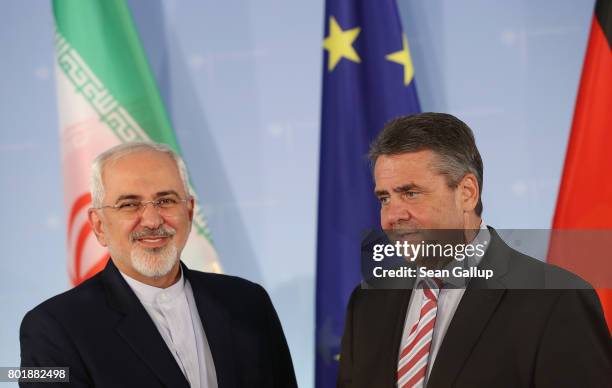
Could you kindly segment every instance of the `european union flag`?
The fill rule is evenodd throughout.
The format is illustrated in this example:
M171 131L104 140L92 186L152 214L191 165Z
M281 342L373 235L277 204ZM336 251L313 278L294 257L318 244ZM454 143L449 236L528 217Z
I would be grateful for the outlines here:
M360 281L360 241L363 232L379 225L379 209L373 194L373 181L366 156L369 144L387 121L401 115L420 112L407 38L403 33L395 0L327 0L325 16L324 58L318 222L316 317L316 387L321 388L335 386L341 337L343 331L345 310L351 291Z

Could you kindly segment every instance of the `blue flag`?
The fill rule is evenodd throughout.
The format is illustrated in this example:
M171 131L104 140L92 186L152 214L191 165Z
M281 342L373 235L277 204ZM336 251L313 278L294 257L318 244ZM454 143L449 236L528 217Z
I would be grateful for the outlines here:
M346 306L351 292L360 282L360 239L366 230L379 226L379 207L373 193L373 179L366 156L370 143L387 121L399 116L420 111L406 35L402 31L401 24L395 0L326 0L323 66L323 82L318 223L316 317L316 388L335 387Z

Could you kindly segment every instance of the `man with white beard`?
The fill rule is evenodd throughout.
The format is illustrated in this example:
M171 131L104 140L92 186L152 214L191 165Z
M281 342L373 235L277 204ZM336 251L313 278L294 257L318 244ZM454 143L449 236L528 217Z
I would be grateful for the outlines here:
M90 224L100 244L108 248L111 258L104 270L79 286L44 302L25 315L20 332L22 367L69 367L69 386L132 387L295 387L296 383L291 358L280 323L268 295L261 286L236 277L192 271L180 262L180 256L188 238L193 218L194 200L189 194L187 173L182 159L168 147L152 143L128 143L114 147L98 156L92 165Z

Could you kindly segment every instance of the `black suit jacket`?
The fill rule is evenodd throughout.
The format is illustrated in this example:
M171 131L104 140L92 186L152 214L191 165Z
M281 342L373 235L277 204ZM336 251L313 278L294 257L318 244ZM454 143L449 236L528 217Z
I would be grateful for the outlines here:
M432 368L427 387L612 387L612 343L597 296L587 283L568 272L526 256L508 247L491 227L491 241L479 268L495 270L493 279L474 278L470 281L448 328ZM357 287L350 298L342 343L338 387L395 387L399 348L411 293L411 289L382 290Z
M22 322L20 332L22 366L70 366L70 386L123 387L188 387L189 384L148 314L110 259L104 270L79 286L46 301L27 313ZM296 382L291 358L278 317L266 292L261 286L236 277L193 271L183 265L183 271L191 285L198 310L213 357L219 388L232 387L296 387ZM30 384L20 383L24 388Z

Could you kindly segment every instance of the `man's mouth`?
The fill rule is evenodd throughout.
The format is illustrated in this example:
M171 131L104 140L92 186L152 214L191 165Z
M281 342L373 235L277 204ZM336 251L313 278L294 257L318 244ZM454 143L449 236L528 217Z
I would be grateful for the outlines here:
M176 234L175 230L171 229L154 229L144 228L146 229L136 232L132 233L131 238L133 242L138 244L146 248L160 248L166 245L171 238Z
M135 241L141 245L148 248L158 248L166 245L170 237L166 237L156 236L155 237L151 236L152 237L145 237L136 239Z
M419 233L418 231L400 230L396 230L392 232L398 236L406 236L413 235Z
M389 232L390 237L391 236L392 241L411 241L417 239L421 236L421 232L417 230L397 229Z

